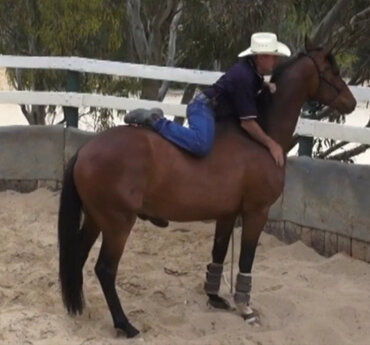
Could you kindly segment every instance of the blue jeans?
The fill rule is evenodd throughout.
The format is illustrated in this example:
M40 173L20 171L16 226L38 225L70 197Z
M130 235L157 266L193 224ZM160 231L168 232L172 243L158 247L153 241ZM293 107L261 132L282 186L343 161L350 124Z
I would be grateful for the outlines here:
M197 156L202 157L208 154L212 147L214 139L215 127L214 112L205 99L198 96L187 106L187 111L186 113L189 125L189 129L175 122L162 118L156 121L153 126L154 130L171 142Z

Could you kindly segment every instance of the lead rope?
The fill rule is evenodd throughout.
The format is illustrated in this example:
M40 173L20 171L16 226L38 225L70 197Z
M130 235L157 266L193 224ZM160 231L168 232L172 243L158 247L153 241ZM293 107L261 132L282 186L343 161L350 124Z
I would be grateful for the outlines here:
M232 296L233 292L233 288L234 270L234 228L232 231L231 237L232 235L231 242L232 246L231 247L231 264L230 281L230 293Z

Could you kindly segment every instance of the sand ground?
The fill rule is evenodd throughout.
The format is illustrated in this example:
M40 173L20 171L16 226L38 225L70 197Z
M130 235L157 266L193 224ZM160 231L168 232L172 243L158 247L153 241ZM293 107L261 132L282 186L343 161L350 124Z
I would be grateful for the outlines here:
M59 193L41 189L29 194L21 194L10 191L0 193L0 344L5 345L86 345L138 344L173 345L183 344L222 345L289 345L366 345L370 344L370 265L339 254L329 258L322 257L300 242L290 245L285 245L269 235L263 234L258 248L253 273L252 305L260 313L261 327L249 326L236 313L215 311L209 308L202 288L206 265L209 261L213 237L213 224L200 223L172 223L168 229L160 229L143 222L137 222L131 235L119 268L117 280L117 289L130 320L141 330L141 336L131 341L117 336L112 324L100 287L93 271L99 248L99 241L95 245L85 268L85 280L84 287L87 304L84 315L71 318L62 307L57 276L58 254L56 226ZM222 289L224 296L231 297L224 283ZM230 271L229 256L224 270ZM236 230L236 243L239 237Z

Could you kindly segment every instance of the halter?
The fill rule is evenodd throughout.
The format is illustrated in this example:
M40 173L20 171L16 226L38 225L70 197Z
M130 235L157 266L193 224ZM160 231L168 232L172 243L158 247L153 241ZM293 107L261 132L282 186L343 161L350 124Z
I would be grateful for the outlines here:
M333 102L337 99L340 94L342 93L343 89L338 87L325 78L325 72L330 69L330 67L320 70L320 69L317 63L313 57L307 53L304 53L304 56L308 57L313 63L315 67L318 74L319 80L319 85L315 94L313 97L314 99L317 94L321 86L321 82L324 82L334 89L335 89L336 93L336 94L331 100L328 104L329 108L331 106Z

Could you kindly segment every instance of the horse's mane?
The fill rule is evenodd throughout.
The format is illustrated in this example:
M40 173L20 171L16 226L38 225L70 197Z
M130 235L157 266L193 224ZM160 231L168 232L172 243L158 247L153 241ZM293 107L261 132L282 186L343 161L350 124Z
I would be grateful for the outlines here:
M267 87L264 87L257 97L256 99L257 109L258 113L261 114L259 124L265 131L266 129L269 109L272 107L274 100L274 95L270 93ZM284 75L286 71L290 69L296 62L307 54L304 52L299 52L298 54L288 59L282 63L277 66L274 70L271 77L270 82L277 84Z
M271 77L271 82L276 83L281 77L287 69L294 65L296 61L297 61L302 57L306 55L306 53L304 52L299 52L297 55L285 61L277 66L274 70Z

